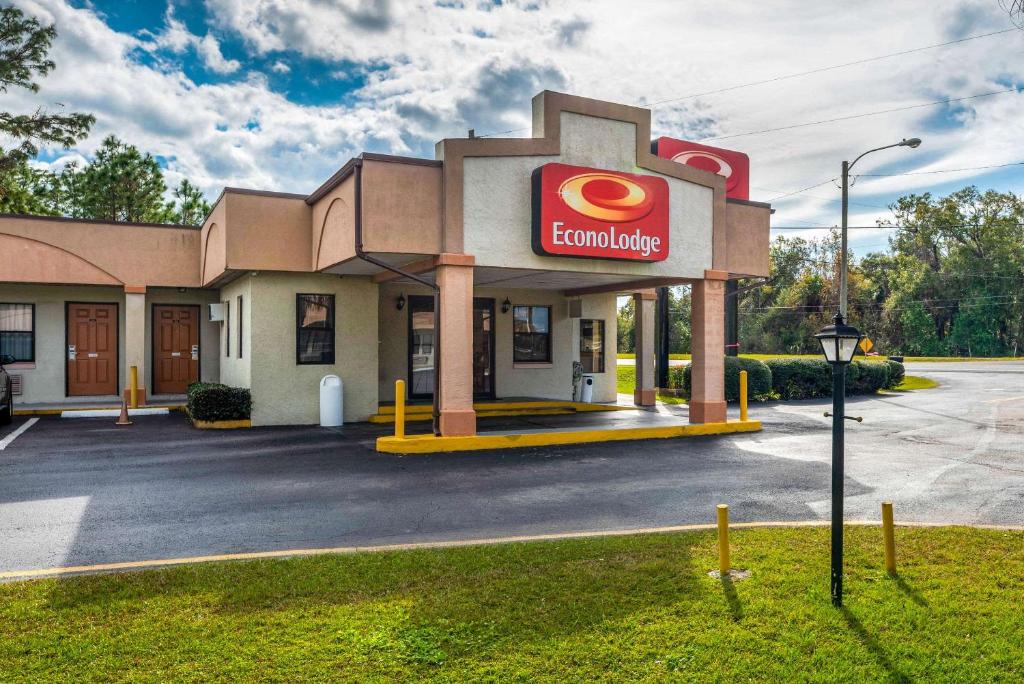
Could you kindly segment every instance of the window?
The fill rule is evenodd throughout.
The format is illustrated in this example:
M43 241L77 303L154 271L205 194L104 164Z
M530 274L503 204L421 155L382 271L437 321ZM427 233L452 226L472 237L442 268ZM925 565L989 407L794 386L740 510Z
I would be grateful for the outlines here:
M583 373L605 373L605 350L604 346L605 334L605 325L603 320L580 319L580 361L583 367Z
M230 300L224 301L225 311L225 344L224 353L225 357L230 357L231 339L231 313Z
M552 359L551 354L551 337L550 328L551 306L514 306L513 311L513 361L520 363L550 363Z
M0 354L11 354L17 362L34 362L34 304L0 304Z
M243 296L238 294L237 299L237 342L238 358L242 358L243 354Z
M296 308L296 343L296 364L335 364L335 295L311 294L298 294Z

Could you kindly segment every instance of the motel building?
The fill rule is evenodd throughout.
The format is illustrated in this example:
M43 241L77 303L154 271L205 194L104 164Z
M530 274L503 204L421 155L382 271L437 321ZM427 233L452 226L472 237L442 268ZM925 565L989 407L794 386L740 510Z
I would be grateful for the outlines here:
M622 294L636 298L637 405L654 405L654 287L679 284L692 285L692 392L688 416L692 423L724 422L725 290L729 278L767 276L770 206L748 200L746 155L665 138L651 141L650 110L545 91L534 97L532 137L444 139L436 145L434 160L365 153L349 161L309 195L225 187L201 228L17 216L0 216L0 351L18 359L7 371L16 379L22 405L78 405L127 397L131 367L137 367L139 394L151 403L181 397L189 383L201 380L251 389L253 425L314 424L319 420L319 382L327 374L342 378L345 421L363 421L395 398L395 380L405 379L409 401L432 401L437 362L441 435L473 435L477 429L474 402L518 398L573 400L575 361L593 378L593 402L616 402L616 301Z

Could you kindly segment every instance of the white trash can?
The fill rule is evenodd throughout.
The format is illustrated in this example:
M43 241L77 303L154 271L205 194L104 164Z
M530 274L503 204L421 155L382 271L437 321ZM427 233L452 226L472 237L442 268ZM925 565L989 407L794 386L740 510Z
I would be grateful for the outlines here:
M333 427L343 425L343 384L341 378L336 375L327 375L320 380L320 427Z
M583 374L581 384L580 401L584 403L592 403L593 399L593 393L595 376L591 374Z

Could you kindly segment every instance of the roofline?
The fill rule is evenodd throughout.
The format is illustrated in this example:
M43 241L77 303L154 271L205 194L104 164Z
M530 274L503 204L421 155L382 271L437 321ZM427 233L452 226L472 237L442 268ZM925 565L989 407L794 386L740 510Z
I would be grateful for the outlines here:
M201 230L203 226L138 222L109 221L100 219L92 219L57 216L22 214L5 214L0 214L0 219L40 220L97 225L107 225L123 227L135 227L169 229L186 230Z
M356 160L381 162L434 167L441 167L444 163L439 160L383 154L367 152L363 152L357 157L351 159L347 162L334 174L318 188L304 198L307 204L312 205L329 193L344 181L353 171L357 164Z
M225 186L214 202L210 206L210 210L204 218L199 227L204 227L209 220L215 209L224 197L224 195L229 193L234 194L271 197L290 199L305 199L306 195L298 193L290 193L242 188L237 187Z
M773 215L775 210L769 202L765 202L728 197L726 197L727 204L737 204L769 209Z

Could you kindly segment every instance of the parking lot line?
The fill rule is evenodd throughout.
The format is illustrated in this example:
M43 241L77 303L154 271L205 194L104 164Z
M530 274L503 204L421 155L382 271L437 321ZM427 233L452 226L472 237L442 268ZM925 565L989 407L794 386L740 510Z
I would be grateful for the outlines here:
M5 437L0 442L0 451L2 451L14 441L18 437L26 431L40 419L37 417L33 417L28 420L22 425L14 431Z

